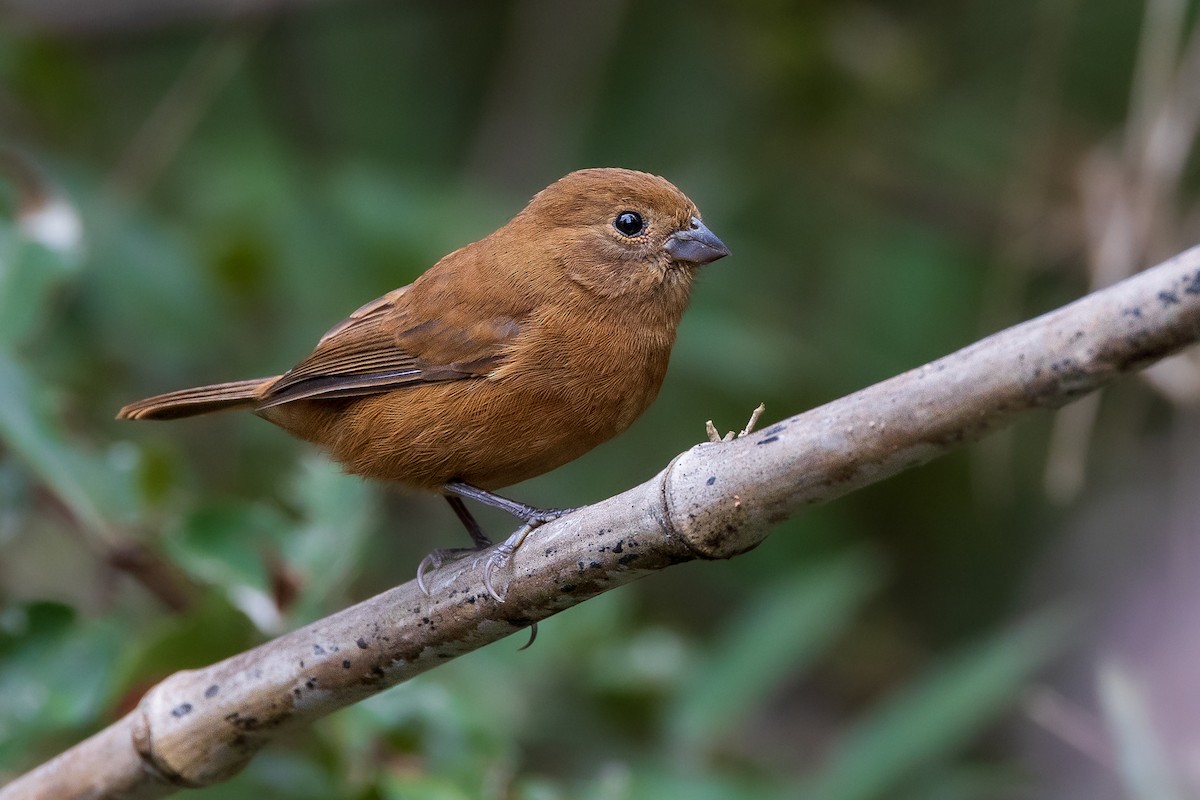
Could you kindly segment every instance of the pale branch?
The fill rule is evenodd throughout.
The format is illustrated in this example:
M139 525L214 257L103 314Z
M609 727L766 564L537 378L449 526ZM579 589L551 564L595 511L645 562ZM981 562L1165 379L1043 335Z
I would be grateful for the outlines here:
M1062 406L1123 373L1143 367L1200 339L1200 248L1194 248L1163 264L1036 319L991 336L942 359L748 435L690 448L647 483L534 530L496 577L507 585L506 602L497 603L484 588L482 570L469 558L429 573L427 597L413 581L210 667L176 673L150 690L133 713L0 790L0 800L35 798L151 798L227 779L275 737L494 641L600 593L679 562L731 557L757 546L771 527L806 506L829 500L973 441L1031 409Z

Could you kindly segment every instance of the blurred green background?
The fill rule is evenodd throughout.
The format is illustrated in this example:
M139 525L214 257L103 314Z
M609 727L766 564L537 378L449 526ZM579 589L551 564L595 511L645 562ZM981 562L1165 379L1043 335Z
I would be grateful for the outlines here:
M246 413L155 425L114 421L125 401L186 385L278 373L304 355L322 332L368 299L410 281L443 254L500 226L538 189L580 166L625 166L663 174L689 194L735 255L703 270L659 401L631 431L580 460L508 493L543 506L584 505L646 479L703 436L705 419L736 430L760 401L775 421L920 364L1184 249L1198 227L1192 146L1200 114L1196 4L1174 0L693 2L289 2L0 0L0 784L120 716L153 682L178 669L209 663L409 578L425 552L466 540L444 502L346 478L310 448ZM748 798L1180 798L1200 796L1199 591L1200 367L1187 355L1056 414L1038 414L981 444L794 518L754 552L727 563L688 563L549 619L531 651L508 639L345 711L263 754L233 782L194 793L201 798ZM485 526L504 534L512 521L486 514Z

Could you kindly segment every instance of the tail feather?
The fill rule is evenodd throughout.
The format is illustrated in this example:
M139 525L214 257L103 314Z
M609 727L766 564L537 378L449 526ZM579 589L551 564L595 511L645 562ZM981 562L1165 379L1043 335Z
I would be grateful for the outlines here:
M237 381L180 390L140 400L125 406L117 414L117 419L147 419L166 420L198 415L219 411L254 407L263 391L279 377L274 377Z

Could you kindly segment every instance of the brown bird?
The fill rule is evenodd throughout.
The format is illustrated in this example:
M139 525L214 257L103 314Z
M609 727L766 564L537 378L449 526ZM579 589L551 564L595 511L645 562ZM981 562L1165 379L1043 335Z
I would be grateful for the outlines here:
M728 249L702 222L695 204L661 177L622 169L589 169L571 173L537 194L520 214L486 238L452 252L411 283L361 307L320 339L312 353L283 375L186 389L138 401L120 409L119 419L171 419L230 409L248 409L296 436L321 446L350 473L444 494L479 549L491 544L460 499L466 497L509 511L526 523L486 564L485 581L491 594L490 570L509 557L529 529L570 511L539 509L495 495L491 491L544 473L576 458L629 427L657 396L697 267L728 255ZM437 551L423 562L419 574L451 551Z

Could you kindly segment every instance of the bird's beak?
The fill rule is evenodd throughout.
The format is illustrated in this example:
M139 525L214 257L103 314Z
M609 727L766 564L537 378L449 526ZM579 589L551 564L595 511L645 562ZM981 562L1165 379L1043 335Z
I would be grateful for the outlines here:
M698 265L710 263L730 254L729 249L703 223L698 217L691 217L690 227L676 231L666 240L664 248L673 260Z

